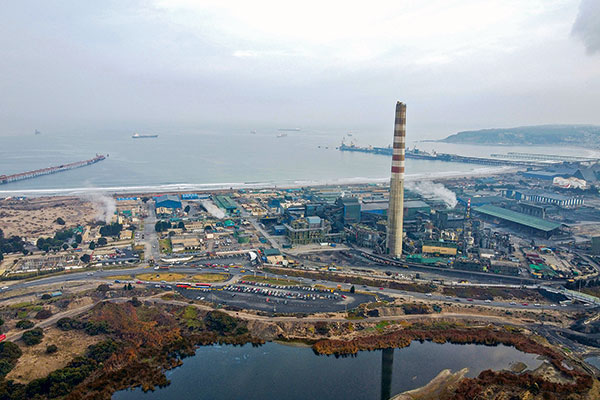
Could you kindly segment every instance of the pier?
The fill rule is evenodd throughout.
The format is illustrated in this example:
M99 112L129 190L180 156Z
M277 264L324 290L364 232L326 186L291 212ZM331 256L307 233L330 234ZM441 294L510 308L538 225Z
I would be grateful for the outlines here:
M439 153L430 153L422 151L406 149L405 156L407 158L435 161L453 162L499 166L535 167L547 166L550 162L527 161L523 160L503 159L481 157L463 156L455 154ZM342 144L338 149L342 151L360 152L381 155L392 156L393 149L390 147L361 147Z
M57 166L49 167L21 173L9 175L0 175L0 184L5 184L21 180L28 179L60 172L82 167L94 164L103 160L107 157L106 156L97 154L95 157L87 160L70 163Z

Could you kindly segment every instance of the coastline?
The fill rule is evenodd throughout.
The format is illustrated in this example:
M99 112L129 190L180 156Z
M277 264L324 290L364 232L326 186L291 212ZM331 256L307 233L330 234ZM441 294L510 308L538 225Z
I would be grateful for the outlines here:
M0 190L0 198L19 196L39 197L50 196L79 196L87 194L136 194L182 192L206 192L223 190L256 189L294 189L306 187L316 187L339 186L370 184L385 184L389 183L389 177L375 178L356 177L354 178L344 178L325 180L304 180L300 179L294 180L254 182L193 183L182 183L151 185L128 186L90 187L66 188ZM506 173L514 173L523 169L516 167L482 167L469 172L459 171L448 171L442 172L406 175L406 181L442 181L455 179L459 177L469 178L500 175Z

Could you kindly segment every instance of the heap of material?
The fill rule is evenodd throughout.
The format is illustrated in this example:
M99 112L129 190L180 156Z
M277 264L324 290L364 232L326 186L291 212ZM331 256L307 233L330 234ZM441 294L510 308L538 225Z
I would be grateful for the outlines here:
M402 254L404 193L405 151L406 119L406 105L401 102L397 102L396 107L391 175L387 232L387 251L390 256L399 258Z

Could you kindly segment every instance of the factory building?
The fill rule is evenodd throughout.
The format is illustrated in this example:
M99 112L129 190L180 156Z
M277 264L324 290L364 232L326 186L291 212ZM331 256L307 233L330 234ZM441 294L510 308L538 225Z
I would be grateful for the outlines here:
M585 166L574 164L570 164L566 163L559 167L552 167L541 170L534 170L523 172L522 175L527 178L553 181L556 177L567 178L575 178L583 181L587 184L597 184L600 180L600 162L589 166Z
M488 204L499 204L504 203L507 201L500 196L458 196L457 199L458 203L466 206L470 203L471 207L480 206Z
M431 207L426 202L419 200L410 200L404 202L404 219L410 219L415 217L420 214L427 214L427 215L431 213Z
M326 241L326 237L331 228L329 222L317 216L311 216L304 218L299 218L293 221L289 224L284 224L289 242L294 245L297 244L304 244L324 242Z
M514 276L519 275L520 272L519 263L511 261L503 260L495 260L490 260L490 265L489 270L494 273L504 275L510 275Z
M373 217L377 219L387 217L387 212L389 205L389 201L385 200L370 200L368 201L363 201L361 205L361 219Z
M458 246L454 243L450 242L436 241L424 241L422 245L422 253L427 254L441 255L450 256L454 256L457 254Z
M406 200L403 205L404 219L411 219L423 214L427 215L431 214L431 206L426 202L419 200ZM388 212L389 202L387 201L363 201L361 205L361 218L371 216L386 217Z
M320 216L324 214L326 208L326 204L322 203L316 203L313 202L305 204L305 208L304 213L306 217L311 216Z
M583 205L585 200L581 197L565 196L566 195L544 192L539 192L519 190L504 190L503 195L508 198L512 198L520 201L524 201L533 203L550 204L563 208L575 208Z
M538 236L546 237L547 238L558 232L561 224L518 212L495 206L489 205L485 205L480 207L476 207L472 210L484 217L493 220L498 220Z
M442 230L447 229L458 229L463 227L465 220L465 215L449 210L436 211L436 218L435 222L437 227Z
M221 208L225 210L229 213L234 213L237 209L237 205L229 196L217 195L214 198L215 203Z
M370 227L361 224L357 224L352 227L349 233L349 237L348 237L350 241L356 243L356 245L360 247L374 249L379 247L383 243L385 238L382 232Z
M178 196L174 195L162 195L164 196L154 197L156 208L182 209L182 204Z
M390 190L386 244L388 254L393 257L398 257L402 256L403 238L404 184L405 162L406 111L406 105L398 101L396 105L394 132L393 151L391 173Z
M357 197L340 197L336 202L337 206L342 207L342 219L344 224L351 224L360 222L361 214L361 205Z
M519 204L518 202L519 212L520 212L524 214L531 215L542 219L546 217L546 213L547 211L546 209L548 206L520 202Z
M593 236L591 240L591 250L592 254L599 255L600 255L600 236Z

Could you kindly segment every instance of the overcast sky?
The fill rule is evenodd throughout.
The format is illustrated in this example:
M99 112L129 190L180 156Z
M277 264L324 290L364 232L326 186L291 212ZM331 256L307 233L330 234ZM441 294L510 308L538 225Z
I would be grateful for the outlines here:
M113 1L49 0L0 0L0 135L29 134L35 129L57 130L83 127L137 129L189 127L303 127L321 130L392 131L395 100L408 104L408 130L420 138L437 138L465 129L553 123L600 123L600 0L457 0L331 1L327 0L269 1L117 0Z

